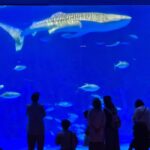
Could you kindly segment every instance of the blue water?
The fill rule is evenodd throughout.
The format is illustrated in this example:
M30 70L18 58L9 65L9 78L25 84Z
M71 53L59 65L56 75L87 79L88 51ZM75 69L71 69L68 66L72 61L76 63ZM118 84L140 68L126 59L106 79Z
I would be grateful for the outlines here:
M26 126L27 122L26 111L26 107L30 102L30 96L35 91L41 92L40 102L48 109L47 113L48 119L45 119L46 134L45 145L55 146L54 140L56 133L60 131L60 120L64 118L71 118L73 123L72 128L78 135L81 146L83 143L83 134L85 121L83 115L83 111L90 107L92 100L91 94L97 94L101 96L107 95L111 95L116 106L121 108L118 112L122 120L122 126L120 129L120 140L122 144L129 143L132 137L132 115L134 111L134 102L137 97L143 99L146 105L150 107L150 72L149 68L150 60L150 20L150 6L121 6L109 5L107 6L33 6L9 6L0 8L0 22L19 28L23 30L33 23L46 18L57 12L99 12L121 14L132 16L131 22L125 27L114 31L94 33L90 33L80 37L67 39L62 37L60 33L49 35L47 31L39 32L33 37L32 35L25 37L24 45L21 51L16 52L14 41L7 32L0 28L0 67L1 71L0 76L0 85L5 85L0 90L0 94L9 91L19 92L22 95L20 97L7 99L0 96L0 145L5 150L21 150L27 146L26 137ZM100 90L93 93L80 90L78 89L85 83L92 83L100 86ZM120 61L127 61L130 65L126 68L115 68L114 65ZM25 65L26 69L18 70L13 69L17 65ZM68 106L58 106L59 102L68 102Z

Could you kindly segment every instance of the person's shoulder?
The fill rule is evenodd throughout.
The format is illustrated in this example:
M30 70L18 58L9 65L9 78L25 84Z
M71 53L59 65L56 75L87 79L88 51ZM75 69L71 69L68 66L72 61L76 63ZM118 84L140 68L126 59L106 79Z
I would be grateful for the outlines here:
M134 110L137 111L141 111L145 110L146 107L145 106L142 106L138 107Z

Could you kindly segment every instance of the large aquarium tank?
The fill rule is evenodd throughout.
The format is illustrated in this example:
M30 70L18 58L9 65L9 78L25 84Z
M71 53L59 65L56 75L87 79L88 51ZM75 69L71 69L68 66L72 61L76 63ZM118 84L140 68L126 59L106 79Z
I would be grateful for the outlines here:
M70 120L72 124L71 129L77 134L79 141L79 145L78 149L87 149L87 147L83 147L84 136L86 125L86 121L83 115L84 111L91 108L91 104L94 97L99 97L103 104L103 95L110 95L117 108L122 123L119 132L121 146L121 150L126 150L132 138L132 117L134 110L134 103L137 98L141 98L147 106L150 106L150 71L149 67L150 63L150 20L150 6L130 5L102 5L98 6L0 6L0 86L0 114L1 118L0 125L0 146L5 150L27 150L27 120L26 111L27 105L31 103L31 96L33 92L40 92L40 103L44 105L46 112L46 116L44 120L45 126L45 150L56 150L55 139L56 135L61 129L61 120L65 118Z

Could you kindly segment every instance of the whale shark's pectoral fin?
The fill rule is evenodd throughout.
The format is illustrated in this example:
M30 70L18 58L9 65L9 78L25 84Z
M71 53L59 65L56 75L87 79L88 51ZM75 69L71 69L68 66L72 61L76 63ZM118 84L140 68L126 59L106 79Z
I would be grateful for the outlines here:
M24 42L24 36L20 35L22 34L22 30L21 30L17 28L15 28L11 26L1 23L0 22L0 27L8 33L15 41L15 45L16 51L20 51L22 49Z
M53 34L58 28L59 27L54 27L48 30L48 32L49 34Z
M63 38L77 38L82 36L88 33L84 32L78 32L76 33L65 33L61 35Z

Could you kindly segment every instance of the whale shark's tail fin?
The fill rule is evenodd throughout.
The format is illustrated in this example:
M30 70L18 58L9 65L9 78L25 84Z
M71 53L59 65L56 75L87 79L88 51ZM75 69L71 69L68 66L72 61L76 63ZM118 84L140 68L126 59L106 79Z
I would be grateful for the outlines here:
M20 51L22 49L24 42L24 36L22 36L22 30L21 30L17 28L15 28L11 26L6 24L0 23L0 27L8 33L15 41L15 45L16 51Z

